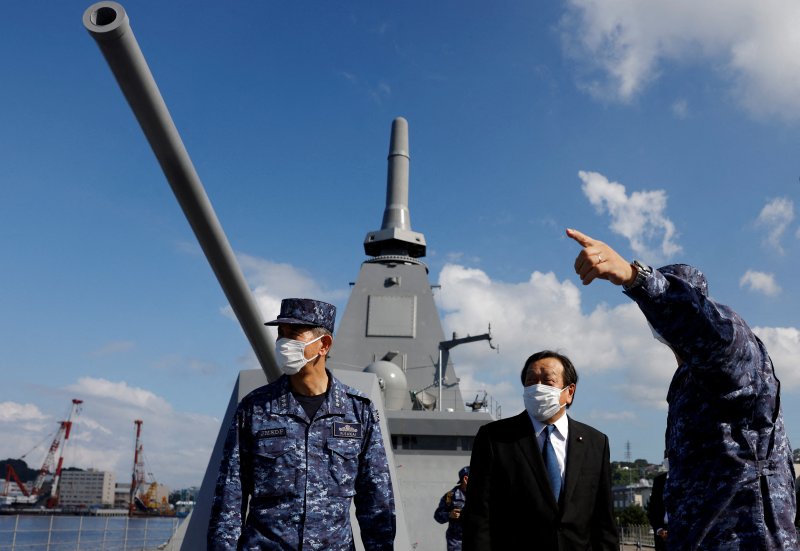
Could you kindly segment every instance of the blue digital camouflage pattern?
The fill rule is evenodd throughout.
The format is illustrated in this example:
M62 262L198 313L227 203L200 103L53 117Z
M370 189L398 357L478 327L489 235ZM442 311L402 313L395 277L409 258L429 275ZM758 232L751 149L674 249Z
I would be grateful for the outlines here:
M680 270L665 268L666 275L655 269L642 286L625 291L637 303L649 322L671 345L681 362L673 377L667 396L669 405L666 435L666 445L670 470L665 489L664 500L669 518L668 550L797 550L797 537L794 521L796 507L791 449L785 433L780 401L780 385L765 347L741 318L731 309L708 298L704 287L691 284L696 278L682 279Z
M281 308L278 318L264 324L268 326L275 326L281 324L304 325L315 327L323 327L333 334L336 312L336 307L331 304L313 299L291 298L281 300Z
M462 551L462 527L460 519L449 519L450 512L454 509L463 509L466 496L457 485L440 499L439 505L434 513L434 518L439 524L449 523L448 527L445 534L447 546L447 551Z
M208 550L355 550L349 515L351 498L355 503L362 541L367 550L391 550L395 534L395 508L389 470L376 410L368 398L358 391L341 383L329 373L330 385L324 402L311 421L291 393L289 379L285 376L248 394L240 403L228 433L217 483L208 532Z

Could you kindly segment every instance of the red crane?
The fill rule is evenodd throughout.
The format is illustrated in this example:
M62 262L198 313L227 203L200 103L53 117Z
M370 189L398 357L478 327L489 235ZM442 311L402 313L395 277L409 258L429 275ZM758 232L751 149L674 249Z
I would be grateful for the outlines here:
M24 497L28 497L30 495L28 490L21 481L13 467L10 463L7 463L7 469L4 491L2 494L4 497L8 495L10 488L12 479L15 482Z
M63 453L70 435L73 417L79 413L83 400L73 399L72 404L67 420L60 422L60 426L46 456L43 464L35 481L31 494L36 495L41 495L45 480L51 474L53 478L50 490L50 496L47 501L47 507L52 507L56 505L58 501L58 485L62 470L63 462ZM58 452L58 459L56 464L56 455ZM55 471L52 470L55 463Z

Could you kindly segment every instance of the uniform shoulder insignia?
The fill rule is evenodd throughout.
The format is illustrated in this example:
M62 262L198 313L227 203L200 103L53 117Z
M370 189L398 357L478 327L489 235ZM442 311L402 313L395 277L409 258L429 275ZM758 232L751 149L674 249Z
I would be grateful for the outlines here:
M367 397L368 396L359 390L343 384L345 391L345 393L350 396L356 397L368 402L372 401Z

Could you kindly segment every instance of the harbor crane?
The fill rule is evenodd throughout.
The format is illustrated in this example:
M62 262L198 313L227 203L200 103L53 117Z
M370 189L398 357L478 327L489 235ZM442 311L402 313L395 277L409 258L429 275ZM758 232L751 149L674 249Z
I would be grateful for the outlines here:
M67 419L61 422L40 470L34 482L31 494L37 496L42 496L46 479L52 476L52 481L46 505L49 509L58 504L58 487L63 465L63 457L65 448L69 439L74 418L80 413L83 400L77 399L72 399L72 404Z

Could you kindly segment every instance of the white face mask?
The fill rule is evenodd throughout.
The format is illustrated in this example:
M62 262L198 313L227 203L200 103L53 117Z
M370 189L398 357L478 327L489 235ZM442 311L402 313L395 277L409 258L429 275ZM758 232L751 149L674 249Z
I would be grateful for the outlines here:
M276 342L276 357L277 365L284 374L289 375L293 375L299 372L305 365L319 356L318 354L309 359L305 359L305 347L310 344L322 338L322 335L308 342L285 338L279 338Z
M543 422L551 418L558 413L561 408L565 406L560 404L560 396L563 391L567 390L568 386L562 389L542 384L535 384L524 388L523 399L527 412L538 421Z

